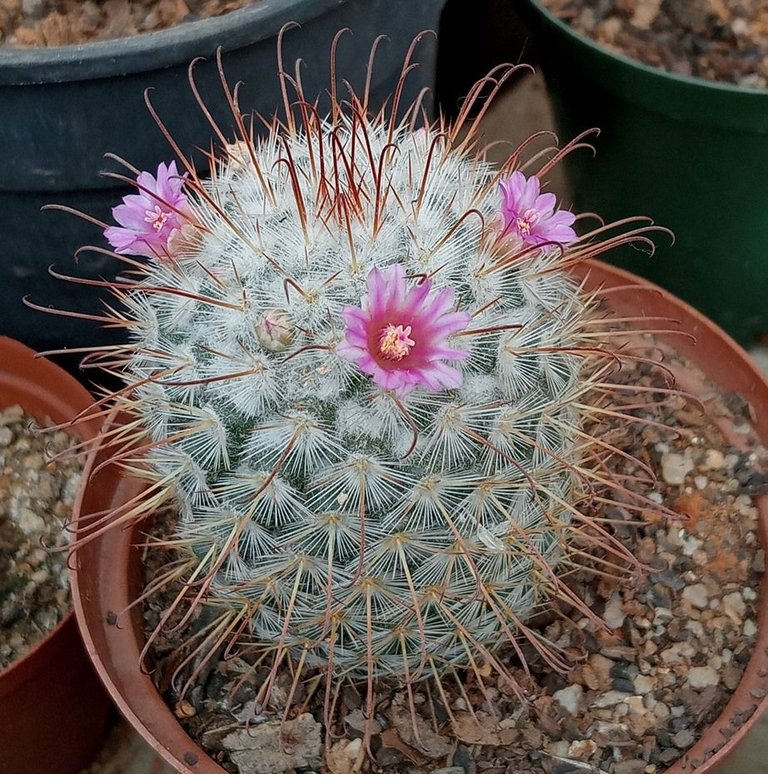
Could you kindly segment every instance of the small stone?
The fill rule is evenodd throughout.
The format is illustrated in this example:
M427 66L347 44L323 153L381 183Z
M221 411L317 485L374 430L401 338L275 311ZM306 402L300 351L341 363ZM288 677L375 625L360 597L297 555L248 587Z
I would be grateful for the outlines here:
M553 695L553 699L559 703L564 709L572 715L576 715L579 711L583 695L583 689L581 685L575 684L556 691Z
M671 485L683 485L686 475L694 469L694 464L691 458L681 454L675 453L664 453L661 459L661 468L662 476L665 482Z
M652 623L655 626L665 624L672 620L675 616L671 609L663 607L657 607L654 616Z
M611 690L599 696L593 701L591 706L597 708L604 708L616 706L618 704L625 701L627 697L627 693L615 690Z
M608 690L612 682L611 670L615 665L614 661L599 653L590 655L587 663L594 675L597 685L597 689L602 690Z
M21 531L27 536L34 535L39 535L43 533L45 529L45 523L44 519L29 509L24 507L17 522Z
M179 702L174 709L174 714L181 719L193 717L198 713L194 706L184 699L183 701Z
M613 774L644 774L646 766L645 760L634 759L621 761L616 763L612 769Z
M46 9L44 0L22 0L22 12L25 17L29 19L40 19L44 14Z
M633 682L635 692L640 695L644 695L652 691L655 687L657 682L655 678L645 675L638 675Z
M38 585L42 584L46 582L50 576L50 574L47 570L43 568L34 572L30 577L31 581Z
M241 774L280 774L299 768L308 768L319 769L322 765L322 744L321 725L307 712L292 720L282 721L271 721L241 729L227 735L222 741L223 748L228 751ZM292 740L290 744L285 744L284 739Z
M10 428L6 426L2 426L4 427L0 427L0 447L6 447L10 445L13 439L13 434Z
M703 541L690 534L683 539L683 552L684 556L689 557L693 556L703 545Z
M645 714L645 709L642 697L640 696L630 696L625 701L630 714L637 715Z
M748 619L744 622L743 629L743 633L745 637L750 637L754 636L757 632L757 627L755 623L752 619Z
M722 452L716 449L708 449L699 465L699 470L706 471L719 470L725 467L725 457Z
M709 603L709 594L705 585L700 583L685 587L687 588L683 589L682 598L690 603L694 607L701 609L706 609Z
M693 667L689 670L686 679L687 683L692 689L700 690L718 684L719 680L716 670L709 666Z
M329 771L349 773L356 771L357 763L363 753L363 741L360 737L350 740L342 739L333 744L328 751L326 763ZM459 772L452 772L452 774L464 774L463 769L459 768ZM441 771L452 771L452 769L444 769Z
M596 743L590 739L572 741L568 749L568 756L580 760L587 760L594 754L597 749Z
M569 741L563 739L551 742L546 745L546 751L551 756L564 758L568 756L569 746Z
M623 624L626 616L623 607L622 597L618 592L614 592L611 596L606 604L604 612L602 617L607 626L612 629L620 628Z
M733 592L722 597L722 611L737 624L741 624L746 613L746 605L740 592Z
M686 749L694 743L695 737L690 729L684 729L672 736L672 741L677 748L681 749Z

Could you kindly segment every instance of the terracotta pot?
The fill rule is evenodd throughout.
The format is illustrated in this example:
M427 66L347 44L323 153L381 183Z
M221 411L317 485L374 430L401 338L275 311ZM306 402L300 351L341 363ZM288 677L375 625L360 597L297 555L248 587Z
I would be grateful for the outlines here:
M150 677L140 670L139 657L143 640L141 613L137 606L120 615L140 593L142 536L114 529L84 546L77 556L73 588L75 609L88 652L122 713L159 755L181 772L224 774L224 770L188 737L154 687ZM768 383L746 354L726 334L693 309L660 288L619 269L595 261L577 270L589 288L605 287L613 289L606 299L617 315L661 317L676 321L667 327L693 334L696 344L684 336L669 335L664 338L703 371L724 392L738 394L756 408L756 432L763 442L768 443ZM759 632L753 655L738 687L723 712L696 744L668 770L668 774L686 774L693 771L714 773L747 733L768 703L768 608L764 603L759 613ZM116 467L104 466L88 483L75 507L79 517L117 505L140 492L140 483L122 478ZM760 515L760 539L763 546L768 546L768 496L758 500ZM97 449L87 464L86 473L107 460L105 454ZM760 587L760 600L768 599L768 574ZM683 374L681 387L693 392L697 386ZM700 384L698 395L706 407L707 398Z
M103 739L109 714L110 702L96 676L83 648L73 613L71 612L25 655L0 673L0 770L5 774L40 774L47 772L74 774L92 761ZM41 423L48 419L57 424L71 419L93 402L91 396L79 383L50 361L35 357L32 350L9 338L0 337L0 408L18 404ZM100 424L92 422L78 426L77 432L83 437L94 437Z

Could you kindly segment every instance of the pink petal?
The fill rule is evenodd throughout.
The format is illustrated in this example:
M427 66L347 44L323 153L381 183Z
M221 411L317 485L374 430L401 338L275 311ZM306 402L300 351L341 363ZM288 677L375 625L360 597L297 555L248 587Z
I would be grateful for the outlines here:
M543 217L548 217L553 211L557 202L556 196L552 193L546 193L538 196L534 204L534 209Z

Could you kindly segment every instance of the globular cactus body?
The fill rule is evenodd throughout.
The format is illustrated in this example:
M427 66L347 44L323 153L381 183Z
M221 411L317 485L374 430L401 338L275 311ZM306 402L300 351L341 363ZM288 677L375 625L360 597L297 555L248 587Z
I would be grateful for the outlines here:
M593 306L563 268L577 255L571 214L554 210L554 196L539 193L537 178L486 164L471 142L442 124L420 128L367 114L362 100L321 119L304 103L264 139L242 139L223 148L208 180L178 177L174 166L161 168L157 181L139 179L140 197L114 212L122 227L106 234L120 254L146 255L139 277L119 287L130 334L124 373L131 388L117 402L135 414L149 437L143 455L154 492L168 489L179 503L178 545L192 558L192 580L204 584L198 595L231 614L231 630L304 665L323 667L330 676L415 678L450 666L494 662L498 643L526 637L539 649L539 637L524 624L552 595L568 595L558 578L559 567L570 567L571 539L584 528L579 508L590 479L582 468L591 443L583 428L584 399L604 359L580 342Z

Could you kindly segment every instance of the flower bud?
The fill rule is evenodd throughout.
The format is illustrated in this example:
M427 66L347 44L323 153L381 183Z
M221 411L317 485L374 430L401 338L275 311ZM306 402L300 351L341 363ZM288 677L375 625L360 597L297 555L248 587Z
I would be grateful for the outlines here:
M272 352L284 351L290 344L295 336L290 316L287 311L280 309L268 309L261 316L255 328L256 337L260 345L265 349Z

